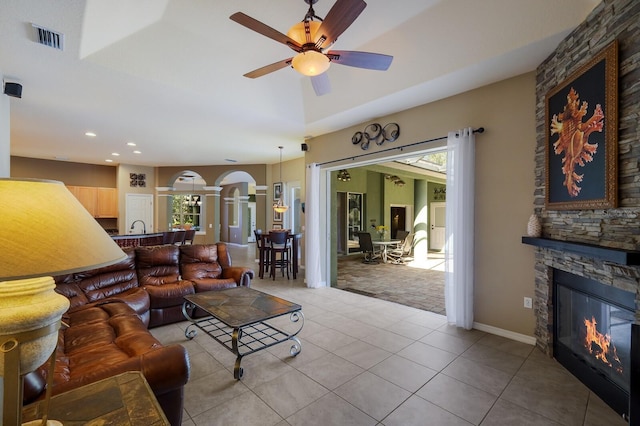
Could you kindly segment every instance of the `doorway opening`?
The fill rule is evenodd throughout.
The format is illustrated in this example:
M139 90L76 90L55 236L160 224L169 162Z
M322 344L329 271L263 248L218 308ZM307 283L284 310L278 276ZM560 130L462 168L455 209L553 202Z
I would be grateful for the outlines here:
M444 255L441 251L444 245L444 214L446 203L446 153L441 146L417 153L387 158L375 162L363 163L347 169L343 164L327 171L326 185L329 225L332 239L329 243L331 256L330 282L333 287L399 303L441 314L445 314L444 295ZM393 263L387 256L387 263L372 264L362 264L362 253L356 238L350 238L357 230L372 233L372 241L387 241L395 239L399 231L408 231L413 239L411 255ZM439 244L436 240L437 253L430 246L432 238L432 224L434 232L442 230ZM350 180L339 178L345 169L349 172ZM358 208L352 208L353 198L360 201Z

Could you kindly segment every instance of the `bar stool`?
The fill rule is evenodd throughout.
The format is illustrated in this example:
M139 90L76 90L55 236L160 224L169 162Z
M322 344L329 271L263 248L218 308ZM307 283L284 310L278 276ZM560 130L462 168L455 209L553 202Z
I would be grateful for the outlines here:
M184 230L177 230L179 231L175 231L175 238L173 244L176 245L180 245L184 244L186 235L186 231Z
M173 244L175 239L175 235L176 235L175 231L167 231L163 232L163 244Z
M280 269L283 277L284 277L285 268L287 273L287 279L289 279L290 255L289 236L288 231L282 231L278 232L272 231L269 234L271 257L271 276L275 281L276 269Z
M192 229L188 230L186 230L185 233L184 243L182 244L193 244L196 232L196 230Z

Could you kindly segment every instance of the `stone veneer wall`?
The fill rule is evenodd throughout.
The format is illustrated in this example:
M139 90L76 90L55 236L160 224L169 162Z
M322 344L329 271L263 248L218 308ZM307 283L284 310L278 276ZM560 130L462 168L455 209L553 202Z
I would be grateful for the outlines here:
M552 55L537 68L536 105L537 145L535 155L535 195L534 208L542 223L542 236L546 238L594 244L630 250L640 250L640 17L640 0L605 0L592 11L585 21L562 41ZM545 147L546 141L545 94L615 39L619 42L618 112L619 116L618 149L618 184L619 208L606 210L555 211L545 209ZM537 320L535 333L538 347L546 353L552 355L553 326L552 285L552 267L636 293L636 306L640 308L640 268L624 266L554 250L536 248L535 299L534 305ZM640 321L640 310L636 309L636 318Z

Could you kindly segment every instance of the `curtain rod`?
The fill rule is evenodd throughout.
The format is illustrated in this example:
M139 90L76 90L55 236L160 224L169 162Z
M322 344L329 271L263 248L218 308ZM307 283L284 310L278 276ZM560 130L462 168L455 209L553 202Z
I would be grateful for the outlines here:
M406 145L388 148L383 150L356 155L347 157L340 159L319 163L316 165L320 166L324 165L343 161L348 160L352 160L370 155L382 153L395 150L399 150L401 151L406 148L423 144L438 141L443 140L448 138L448 136L442 136L444 137L439 137ZM472 133L482 133L485 131L484 127L479 127L481 128L474 129ZM456 136L460 136L457 133Z

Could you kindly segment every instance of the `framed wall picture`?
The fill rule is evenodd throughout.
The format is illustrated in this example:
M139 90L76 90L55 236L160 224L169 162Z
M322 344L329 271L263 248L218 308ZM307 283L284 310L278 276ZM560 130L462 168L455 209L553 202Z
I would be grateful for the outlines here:
M273 210L273 222L282 222L283 218L283 214L280 212L276 212L278 211Z
M282 225L280 224L273 224L273 225L272 229L276 230L280 230L282 229Z
M614 41L583 66L547 94L546 99L546 189L545 208L554 210L601 209L617 207L617 140L618 122L617 99L618 55L617 41Z
M273 197L274 201L277 201L281 199L282 195L282 182L277 182L273 184Z

